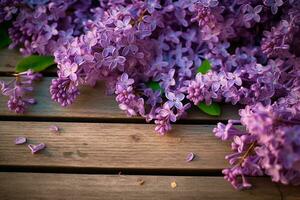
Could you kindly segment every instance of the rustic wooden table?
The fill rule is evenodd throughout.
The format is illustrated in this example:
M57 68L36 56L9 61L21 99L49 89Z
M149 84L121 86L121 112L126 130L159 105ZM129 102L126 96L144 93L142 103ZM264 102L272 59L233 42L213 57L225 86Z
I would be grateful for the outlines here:
M300 187L289 187L272 183L268 177L250 178L255 188L244 191L236 191L222 176L221 169L228 166L223 157L231 151L229 144L216 139L212 133L212 129L219 120L224 121L231 118L238 118L238 108L224 105L222 117L216 118L210 117L197 111L192 111L187 119L179 121L173 128L172 132L162 137L154 133L154 124L146 124L142 118L127 118L125 114L118 109L113 97L106 96L102 84L94 88L84 88L75 104L67 108L63 108L51 101L49 91L50 77L56 75L50 70L42 81L36 84L35 95L38 101L37 105L30 107L27 113L23 115L17 115L8 111L6 107L7 98L0 96L0 200L69 199L107 199L111 200L128 199L178 199L182 200L193 199L249 199L253 200L300 199ZM14 69L5 64L15 65L21 57L17 52L3 49L0 53L0 79L11 79L10 75ZM33 156L25 145L14 145L14 139L19 136L26 136L33 143L44 142L48 146L45 150ZM194 152L197 157L191 162L186 164L185 157L190 152ZM52 125L58 125L61 129L60 134L51 133L48 127ZM177 186L173 189L170 184L175 181Z

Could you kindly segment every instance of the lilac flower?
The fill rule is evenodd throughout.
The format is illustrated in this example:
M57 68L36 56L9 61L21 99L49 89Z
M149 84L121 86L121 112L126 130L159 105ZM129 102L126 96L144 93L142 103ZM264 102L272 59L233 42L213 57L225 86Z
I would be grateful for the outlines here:
M116 91L121 91L130 87L134 82L134 80L129 78L128 75L129 74L123 73L120 77L119 81L117 83L116 87Z
M116 24L116 30L121 30L125 31L133 27L132 26L130 23L131 19L128 15L127 17L126 17L122 20L117 20L115 26Z
M91 5L90 1L84 1L86 6L78 6L82 0L76 1L69 0L63 1L46 1L48 0L38 1L33 0L31 1L13 1L7 6L3 7L7 13L5 17L9 21L12 17L12 15L16 15L15 21L9 30L9 34L13 42L9 47L19 47L21 52L26 55L29 55L35 53L46 55L51 54L55 51L57 47L61 45L61 41L69 40L70 35L66 36L69 38L65 38L66 35L60 32L67 32L72 33L71 37L73 37L83 31L83 22L90 16L88 11ZM2 16L2 5L0 5L0 16ZM0 4L7 4L6 1L1 0ZM76 9L76 13L72 11ZM64 18L68 15L68 19Z
M298 152L299 145L299 141L291 138L296 138L300 133L300 125L299 116L286 113L287 111L275 105L265 107L260 104L250 107L246 107L245 111L241 113L241 120L249 132L257 137L258 142L261 146L256 149L256 153L262 158L262 167L266 170L266 174L270 175L273 181L280 182L286 184L288 183L299 184L300 170L294 168L294 163L297 163L300 159ZM249 119L257 119L260 121L252 121ZM286 119L286 115L290 117ZM257 123L263 123L260 125Z
M117 81L115 93L117 96L116 95L116 100L119 104L119 108L122 110L126 111L127 115L130 116L134 116L138 114L142 115L143 116L145 114L144 101L142 98L138 98L133 92L133 87L131 86L134 82L134 80L133 79L129 79L127 74L123 73L120 77L118 83Z
M253 20L254 21L258 23L259 21L260 23L261 18L259 14L262 10L263 6L261 5L257 5L257 6L253 8L250 4L246 4L244 8L243 6L243 12L247 14L244 15L244 20L246 27L250 28L251 26L250 22Z
M176 83L174 78L175 72L175 70L173 69L169 71L169 72L165 74L161 74L157 76L158 77L154 79L155 81L162 80L161 86L166 89L170 87L170 86L174 86Z
M78 69L78 65L76 63L70 64L71 63L66 63L64 69L63 74L62 76L66 78L70 78L71 81L76 82L77 80L77 75L76 73Z
M285 20L282 20L276 27L272 27L271 31L265 31L264 33L265 37L262 39L262 43L261 45L262 51L270 57L273 57L281 53L281 54L286 52L289 48L289 44L292 40L292 36L291 33L293 29L292 28L292 24L289 24L289 22Z
M245 134L233 126L233 123L229 123L226 125L225 125L222 123L218 123L217 127L213 129L213 131L215 134L215 136L223 140L229 140L233 139L234 136L241 136Z
M0 23L2 23L4 21L8 21L12 19L15 14L17 14L19 5L21 3L17 0L4 0L0 1Z
M181 109L183 106L182 101L185 97L184 94L180 93L176 94L172 92L168 91L167 93L166 91L166 96L169 101L167 102L171 108L172 107L174 106L178 109Z
M157 0L147 0L146 3L146 7L147 11L151 14L156 10L154 9L160 9L162 8L160 4Z
M160 134L163 135L167 132L171 130L170 120L171 122L175 122L176 120L176 116L171 108L171 107L167 101L162 107L163 108L157 108L156 113L157 113L155 123L156 124L155 131L156 131Z
M166 41L168 41L172 42L176 44L179 44L179 37L181 36L182 32L178 31L175 32L171 30L169 30L166 35Z
M57 79L53 79L50 87L51 99L59 103L63 106L67 106L74 102L76 98L79 94L78 88L76 86L70 79L63 78L59 78Z
M126 58L122 56L119 55L117 50L116 50L114 51L113 51L112 55L107 57L105 60L105 64L109 66L110 69L115 69L119 64L119 66L123 66L126 60Z
M153 91L153 90L149 88L147 89L146 89L142 92L144 92L144 95L146 95L148 99L146 102L148 104L152 106L156 106L155 105L162 102L161 93L161 91Z
M57 23L53 23L52 25L48 26L49 25L45 26L44 31L46 32L44 36L46 40L48 40L53 36L58 35L58 32L56 28L57 27Z
M6 83L7 82L0 81L1 91L2 95L10 97L7 103L8 109L17 113L24 113L27 106L30 105L37 103L36 102L35 98L30 98L26 97L26 94L33 91L33 86L32 88L33 81L37 80L41 78L41 74L35 73L31 70L29 70L18 74L16 74L16 78Z
M224 170L225 178L232 183L232 185L238 189L241 189L250 186L249 184L244 185L244 184L238 182L238 177L242 176L243 183L245 178L244 175L260 176L264 173L272 177L273 181L285 184L291 183L294 184L299 184L300 173L300 169L294 166L300 161L299 151L300 141L298 138L300 134L300 121L299 115L295 115L291 113L284 108L277 106L276 104L265 106L261 104L257 104L252 106L246 106L246 108L240 111L241 118L241 122L246 128L247 132L243 132L237 129L235 131L231 131L230 137L227 136L229 132L224 129L224 125L220 124L214 131L218 137L221 137L227 140L232 140L232 149L237 152L225 157L233 167L229 169ZM232 128L232 120L226 127Z
M271 10L274 15L277 13L278 9L278 7L280 7L285 3L281 0L265 0L263 1L265 5L271 7Z

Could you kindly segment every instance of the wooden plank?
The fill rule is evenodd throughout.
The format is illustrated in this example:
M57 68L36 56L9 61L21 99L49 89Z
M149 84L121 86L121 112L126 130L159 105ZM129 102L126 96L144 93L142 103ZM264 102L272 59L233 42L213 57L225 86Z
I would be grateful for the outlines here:
M15 67L18 62L18 61L22 59L22 55L18 52L16 51L18 50L1 49L0 52L0 72L14 73L15 71Z
M0 122L0 166L17 166L54 167L77 167L123 170L121 169L160 170L200 171L215 170L219 170L227 166L227 162L223 157L231 152L230 145L215 138L212 132L214 126L206 125L174 125L173 130L168 134L164 136L160 136L154 132L154 126L147 124L137 124L83 123L59 123L37 122ZM24 136L28 138L30 143L34 144L43 142L47 145L47 149L38 154L32 155L26 145L14 145L14 139L19 136ZM55 124L62 128L62 132L58 135L49 131L49 126ZM188 163L184 160L189 152L193 152L197 155L193 161Z
M299 200L300 198L300 186L295 186L293 187L284 185L280 185L279 188L280 194L281 192L282 200Z
M36 105L30 107L25 115L21 115L19 116L40 117L58 117L79 118L90 119L94 118L103 119L129 119L124 112L119 109L117 104L113 96L107 96L105 93L105 88L103 84L98 84L97 88L85 87L81 89L81 94L78 98L75 103L70 106L66 108L61 107L60 105L52 101L50 97L49 88L52 78L48 77L41 81L36 84L34 96L35 96L38 102ZM218 120L239 119L238 112L239 107L230 105L222 105L222 115L219 117L215 117L202 113L199 109L195 107L189 112L188 116L188 120L214 120L212 121ZM15 113L11 112L6 108L7 98L0 95L0 116L15 116ZM0 80L9 80L12 78L4 77L0 77ZM135 117L132 119L137 119L140 117Z
M135 200L162 199L183 200L187 199L224 200L280 200L281 196L279 191L275 184L270 182L270 178L250 178L255 187L251 190L239 191L234 190L230 184L225 181L222 177L204 177L172 176L128 176L106 175L53 174L19 173L0 173L0 198L3 200L19 200L27 199L34 200L39 199L60 200L76 199L92 200L96 199L109 200L131 199ZM170 183L174 181L178 184L176 188L171 188ZM299 198L300 194L299 190L292 193ZM284 197L289 194L289 189L281 195ZM144 184L140 185L137 181L144 180Z

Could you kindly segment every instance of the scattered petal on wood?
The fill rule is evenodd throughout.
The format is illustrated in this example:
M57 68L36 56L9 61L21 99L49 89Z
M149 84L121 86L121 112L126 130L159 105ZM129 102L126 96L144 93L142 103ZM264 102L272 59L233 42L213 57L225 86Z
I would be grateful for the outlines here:
M46 145L43 143L42 143L35 145L29 144L28 146L31 151L32 154L34 154L46 148Z
M58 126L54 125L53 125L49 127L49 130L53 132L58 133L60 130Z
M139 185L142 185L146 182L142 179L138 179L137 182Z
M186 158L187 163L188 162L190 162L195 158L195 154L191 152L191 153L188 154Z
M176 188L177 186L177 184L174 180L172 183L171 181L171 186L172 188Z
M26 143L27 141L26 137L17 137L15 140L15 144L18 145Z

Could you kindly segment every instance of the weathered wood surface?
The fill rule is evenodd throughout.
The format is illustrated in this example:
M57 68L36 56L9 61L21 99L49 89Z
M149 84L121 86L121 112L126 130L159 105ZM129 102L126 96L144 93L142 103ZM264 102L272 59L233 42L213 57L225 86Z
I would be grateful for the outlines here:
M204 177L168 176L143 176L93 175L71 174L55 174L17 173L0 173L0 200L22 200L26 199L35 200L39 199L60 200L76 199L77 200L91 200L95 199L108 200L133 199L140 200L157 199L176 200L197 199L213 200L217 199L230 200L279 200L284 199L291 200L295 200L300 198L299 192L287 189L283 192L279 190L280 188L266 178L251 178L254 185L253 190L239 191L234 190L228 183L224 181L222 177ZM177 188L172 188L170 185L174 180L177 184ZM140 185L138 181L143 180L144 184Z
M18 61L22 59L22 55L15 50L1 49L0 52L0 72L8 72L13 73L15 70L15 66L17 65Z
M144 124L78 123L18 122L0 122L0 166L5 166L9 165L13 166L66 167L102 168L119 169L145 169L168 170L192 170L196 171L207 170L220 170L228 165L224 157L231 152L229 145L215 138L212 132L213 125L174 125L173 131L162 137L154 132L154 125ZM28 138L30 143L39 143L44 142L47 146L46 150L35 155L32 155L26 145L14 145L14 139L19 136L24 136ZM58 125L61 129L61 133L58 135L49 131L50 125ZM185 159L189 152L194 152L197 156L192 162L187 163Z
M96 118L97 119L125 119L129 120L136 119L141 119L137 117L131 118L127 117L125 113L120 110L113 96L107 96L105 93L105 88L104 84L98 84L97 88L85 87L81 89L81 94L73 105L65 108L62 107L57 103L51 100L51 96L49 92L49 88L52 78L47 77L40 81L36 83L35 92L33 93L38 102L35 106L30 106L27 113L19 116L26 117L42 117L57 118L61 117L74 118L81 118L84 120ZM201 112L198 108L194 107L194 109L189 112L187 120L199 120L212 121L234 119L238 119L238 107L230 105L222 105L222 115L219 117L213 117ZM10 111L6 108L7 98L2 96L0 98L0 116L16 116L16 114ZM9 80L12 78L4 77L0 77L0 80Z

